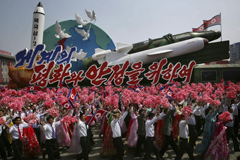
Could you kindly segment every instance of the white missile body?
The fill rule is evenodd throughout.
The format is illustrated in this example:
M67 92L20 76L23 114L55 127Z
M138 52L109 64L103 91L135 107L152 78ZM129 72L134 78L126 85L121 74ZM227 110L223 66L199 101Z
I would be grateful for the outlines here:
M43 42L44 23L45 21L45 13L42 5L41 2L39 2L33 14L32 32L31 35L31 45L30 43L31 49L34 49L38 44L42 44Z
M189 53L197 51L202 49L208 44L208 40L204 38L193 38L191 39L164 46L157 47L155 48L142 51L130 54L126 54L132 49L132 45L127 45L121 44L118 48L119 44L117 44L117 49L116 51L106 50L97 49L95 50L95 54L92 56L93 60L98 61L99 65L106 61L108 62L108 66L114 66L112 65L122 64L128 61L132 64L136 62L141 61L144 63L142 64L147 64L153 62L158 61L164 58L170 58L175 57Z

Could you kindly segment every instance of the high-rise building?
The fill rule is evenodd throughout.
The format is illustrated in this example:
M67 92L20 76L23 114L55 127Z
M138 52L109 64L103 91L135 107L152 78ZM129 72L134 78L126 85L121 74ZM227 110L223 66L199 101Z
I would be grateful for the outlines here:
M0 50L0 67L1 65L0 70L0 84L8 84L9 80L9 76L8 74L9 70L9 67L15 64L15 60L14 56L11 55L11 53L3 50Z
M232 44L230 46L230 61L233 62L240 61L240 42Z

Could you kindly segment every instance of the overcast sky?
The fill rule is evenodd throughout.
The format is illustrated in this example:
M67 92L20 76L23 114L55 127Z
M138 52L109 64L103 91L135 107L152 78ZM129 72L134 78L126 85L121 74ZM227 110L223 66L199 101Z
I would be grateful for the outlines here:
M230 44L240 42L240 0L41 0L45 13L45 24L44 28L46 29L55 23L57 19L59 22L71 19L75 19L75 13L77 13L85 19L88 19L85 13L85 9L94 10L97 15L96 25L101 28L111 37L114 42L130 43L130 44L146 40L149 38L156 38L161 37L169 33L176 34L186 32L198 27L203 23L203 20L208 20L221 12L222 18L222 40L229 40ZM8 51L14 55L21 50L25 48L30 48L32 25L32 21L33 13L39 1L33 0L0 0L0 18L1 22L0 33L0 49ZM220 26L209 27L209 30L220 30Z

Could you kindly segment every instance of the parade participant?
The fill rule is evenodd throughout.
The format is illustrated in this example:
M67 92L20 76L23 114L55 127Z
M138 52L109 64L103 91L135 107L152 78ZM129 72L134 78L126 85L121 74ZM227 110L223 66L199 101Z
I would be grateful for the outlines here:
M13 126L9 129L9 133L12 134L12 145L14 153L14 159L17 160L21 160L22 158L22 137L23 129L24 127L28 127L28 124L26 123L22 123L22 121L20 117L16 117L13 119L14 125L15 126Z
M223 126L228 122L231 121L230 117L230 113L227 111L220 115L219 116L218 121L215 125L215 128L211 144L206 154L205 155L204 159L209 160L214 160L219 159L224 160L228 160L230 159L229 154L229 150L227 142L226 132L225 132L227 127Z
M4 136L4 132L5 126L8 124L1 124L0 127L0 151L1 157L3 160L7 160L7 156L5 146L6 148L5 140L6 142L5 138L7 137ZM3 118L4 112L4 110L2 109L0 109L0 117ZM4 120L6 121L5 117Z
M194 116L195 116L196 123L196 127L197 135L197 137L200 133L202 125L202 115L201 110L202 112L201 102L197 100L193 100L192 108Z
M182 114L181 110L182 106L178 106L177 108L176 106L176 109L174 113L174 117L173 128L173 136L174 140L177 140L179 135L179 123L181 119L181 114Z
M87 133L87 128L88 126L84 123L86 122L85 113L81 112L80 113L79 118L80 118L78 122L78 126L80 137L80 144L82 149L82 153L77 156L77 160L83 160L81 159L88 160L88 155L90 151L89 141Z
M162 131L164 124L164 122L162 118L160 118L157 123L157 125L155 134L155 138L156 146L157 144L158 148L162 148L162 146L164 142L164 135ZM160 117L163 117L164 115L163 108L160 108Z
M234 132L234 121L233 108L230 106L229 105L228 112L230 112L230 120L232 120L227 123L226 124L227 130L226 128L227 141L229 144L229 139L232 138L234 149L235 152L240 151L238 141L236 136Z
M145 109L140 109L139 112L139 116L137 117L138 127L137 132L138 138L136 146L135 155L135 157L141 157L140 150L143 144L146 151L146 142L145 138L146 132L145 127L146 117L146 113Z
M7 157L13 156L12 149L11 145L8 139L6 128L4 125L0 125L0 136L2 139L3 140L1 144L0 142L0 145L2 145L6 147L7 149ZM4 119L3 120L7 121L10 117L10 115L4 116L5 111L4 109L0 109L0 117ZM3 148L2 147L3 151L4 149L6 154L6 151L5 148Z
M113 140L114 148L116 149L117 153L114 158L114 159L121 160L123 159L124 153L124 149L121 133L121 125L123 121L127 115L129 110L129 107L127 107L127 108L123 115L120 118L120 111L118 110L114 111L113 118L114 116L114 118L111 123L111 126L113 134L112 137L113 135Z
M188 123L189 120L185 120L185 117L182 113L181 117L181 121L179 123L179 135L180 139L179 144L179 150L176 157L175 156L175 160L181 160L182 157L185 152L187 152L188 156L189 156L190 160L194 160L193 151L191 146L189 145L188 141L189 135L188 137L189 131L188 125L189 121Z
M239 122L238 113L239 115L238 110L238 104L239 106L238 102L239 103L237 98L233 99L232 102L233 113L234 119L234 132L237 137L238 135L239 126Z
M189 144L193 151L193 147L195 146L195 142L196 142L198 135L197 137L196 124L196 120L194 114L190 114L189 118L188 119L189 136L190 137Z
M48 155L48 160L60 159L59 146L56 135L56 126L60 124L60 121L55 122L53 117L52 116L48 116L46 120L47 120L47 124L46 124L42 121L40 121L41 127L41 128L44 132L46 140L45 143L46 150ZM43 158L45 158L45 155L43 155Z
M197 153L201 153L203 155L206 153L211 143L211 141L212 139L215 126L215 118L218 112L218 107L216 107L215 111L214 109L214 108L209 107L206 111L205 123L203 131L203 139L201 143L196 147L196 151Z
M161 155L160 150L157 146L154 140L155 131L153 123L154 124L158 119L162 118L160 116L160 108L157 112L157 113L156 117L155 114L151 112L148 114L148 118L150 118L146 121L145 125L146 131L146 152L143 159L145 160L149 160L151 156L152 151L153 152L157 158L157 160L160 160L161 159Z
M172 116L175 111L175 106L172 106L171 110L170 108L165 108L164 111L163 121L164 121L163 133L165 137L164 143L161 149L161 155L163 156L167 149L169 145L170 144L173 149L176 155L178 151L178 149L177 145L173 138L172 127L173 122L172 124L173 119L172 121Z
M131 115L132 121L133 121L130 129L129 136L127 142L128 147L131 147L132 148L136 146L138 137L137 136L138 123L137 121L138 113L137 108L133 108L132 106L130 113L131 111Z
M111 127L111 122L113 118L112 119L113 115L113 114L110 110L106 115L105 117L107 122L106 130L104 134L103 141L104 139L102 147L100 154L102 156L107 156L111 157L115 155L117 154L115 153L117 153L115 148L114 147L112 133L113 135ZM110 106L109 106L106 108L110 108Z

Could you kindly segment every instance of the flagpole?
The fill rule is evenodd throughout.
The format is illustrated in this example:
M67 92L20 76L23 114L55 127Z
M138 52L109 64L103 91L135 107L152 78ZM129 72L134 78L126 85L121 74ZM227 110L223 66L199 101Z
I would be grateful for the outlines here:
M221 42L222 40L222 22L221 13L220 11L220 16L221 22L220 26L221 36Z

